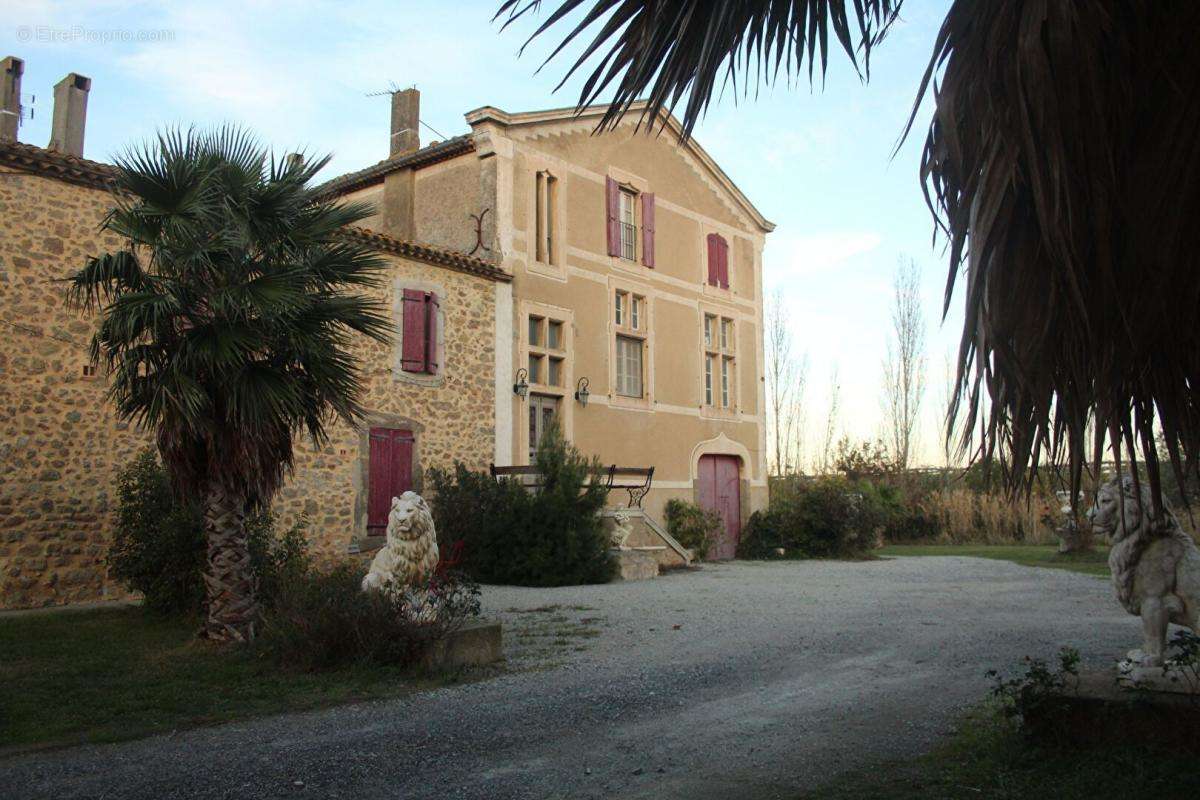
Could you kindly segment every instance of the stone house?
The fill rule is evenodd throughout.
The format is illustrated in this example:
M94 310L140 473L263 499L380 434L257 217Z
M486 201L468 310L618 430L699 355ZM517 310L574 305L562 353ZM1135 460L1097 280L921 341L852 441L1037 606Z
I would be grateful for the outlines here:
M115 476L151 438L117 421L105 399L107 384L103 368L90 364L87 347L95 322L65 310L60 279L81 267L88 256L121 247L119 239L98 230L111 202L112 166L81 158L88 79L69 74L56 88L52 147L44 148L17 141L16 116L0 116L0 345L0 608L72 603L118 597L123 591L107 578L104 560L113 517ZM422 469L461 462L483 470L494 457L494 322L498 299L507 297L511 277L493 263L442 247L421 245L368 231L351 232L375 245L391 264L384 293L400 332L392 348L364 341L360 353L366 388L367 425L360 431L335 425L327 446L318 452L306 440L299 443L296 470L273 507L285 526L307 514L313 551L321 556L370 549L380 542L390 496L409 488L420 489ZM20 60L0 61L9 88L2 99L19 96Z
M389 158L323 184L327 196L376 202L377 215L346 235L369 239L392 263L385 292L399 333L390 347L364 341L361 348L369 420L360 431L338 426L320 453L301 441L295 470L273 507L283 525L307 515L313 551L329 557L377 547L390 496L422 485L423 470L460 461L472 468L528 464L548 420L558 417L568 438L606 464L656 469L640 525L627 542L654 551L659 562L678 563L687 557L661 528L663 507L671 497L697 501L723 515L727 536L711 555L731 558L744 519L767 503L763 357L762 248L771 226L695 141L679 145L677 120L664 115L661 136L635 132L633 119L601 137L591 133L602 109L508 113L488 106L466 114L471 133L422 147L418 138L419 94L409 90L393 94ZM89 80L72 73L56 86L53 131L48 148L18 142L21 61L10 57L1 64L0 193L0 515L0 608L80 602L120 596L103 564L113 517L115 476L150 438L117 422L105 401L106 375L89 362L86 346L95 322L65 311L59 280L79 268L89 256L121 245L98 229L111 201L112 166L81 158Z

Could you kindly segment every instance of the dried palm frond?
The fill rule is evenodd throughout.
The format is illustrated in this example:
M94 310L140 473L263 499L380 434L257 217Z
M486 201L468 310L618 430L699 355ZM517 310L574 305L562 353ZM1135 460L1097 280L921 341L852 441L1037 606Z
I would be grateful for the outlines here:
M1198 474L1200 415L1194 393L1200 380L1200 278L1200 49L1194 46L1200 3L1184 0L955 0L940 31L917 101L932 89L936 108L921 161L927 200L950 242L946 308L964 267L966 313L951 420L962 416L960 448L980 459L997 458L1014 489L1031 485L1038 463L1066 464L1076 494L1089 463L1096 466L1107 444L1118 460L1141 457L1157 504L1161 496L1156 432L1178 477ZM734 85L751 69L755 84L802 72L827 63L830 30L857 69L896 18L901 0L730 0L563 0L532 36L538 36L580 8L585 12L549 58L594 26L599 28L566 75L598 57L578 99L582 107L614 87L602 129L617 123L638 97L647 96L642 122L685 101L682 122L685 137L702 116L721 76ZM540 4L535 0L505 0L498 13L506 26Z
M1010 485L1027 486L1040 459L1068 465L1071 488L1077 492L1089 457L1098 466L1104 443L1134 462L1140 449L1156 503L1161 495L1155 432L1160 427L1175 474L1195 473L1200 446L1200 425L1194 393L1200 374L1200 225L1200 50L1194 43L1200 3L1103 0L1081 3L1046 0L955 0L941 29L920 93L933 86L937 105L922 156L922 184L950 240L950 267L944 302L948 310L961 266L966 266L965 316L953 413L966 416L960 448L987 459L1003 446Z

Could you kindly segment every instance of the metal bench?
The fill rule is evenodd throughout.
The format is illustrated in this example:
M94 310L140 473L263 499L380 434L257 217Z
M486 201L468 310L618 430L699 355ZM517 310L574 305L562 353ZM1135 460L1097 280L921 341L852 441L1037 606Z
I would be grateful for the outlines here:
M617 489L626 491L629 496L629 508L640 508L642 501L650 490L655 467L622 467L612 465L603 469L600 479L608 490ZM490 467L490 475L496 479L506 478L519 480L524 487L534 489L541 488L540 473L536 465L496 467L493 463Z
M654 467L641 468L637 467L619 467L614 465L608 469L608 489L620 489L629 493L629 508L640 508L642 501L650 490L655 469Z

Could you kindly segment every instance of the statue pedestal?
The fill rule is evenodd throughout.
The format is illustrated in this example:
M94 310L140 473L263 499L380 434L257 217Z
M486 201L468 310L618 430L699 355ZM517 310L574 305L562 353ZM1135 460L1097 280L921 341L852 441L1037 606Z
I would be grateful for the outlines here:
M1200 707L1200 676L1194 676L1170 664L1165 667L1149 667L1136 665L1127 660L1118 663L1117 672L1124 681L1143 691L1150 692L1164 692L1175 693L1193 697Z
M1148 744L1172 751L1200 756L1200 695L1175 690L1159 691L1144 685L1132 691L1125 680L1118 682L1119 674L1116 669L1081 671L1078 682L1025 716L1024 725L1033 738L1049 745L1107 746L1111 745Z
M430 643L419 661L423 667L430 670L456 669L463 667L483 666L503 659L501 623L496 622L472 622L464 625L444 638Z
M659 573L659 563L653 551L640 549L614 549L613 552L617 559L620 571L618 576L618 580L643 580L655 578Z

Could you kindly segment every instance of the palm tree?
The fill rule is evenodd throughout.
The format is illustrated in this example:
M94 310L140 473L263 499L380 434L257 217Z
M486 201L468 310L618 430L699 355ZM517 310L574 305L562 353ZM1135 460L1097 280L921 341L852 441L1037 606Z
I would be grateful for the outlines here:
M249 134L225 127L211 133L171 131L117 159L115 205L102 226L126 240L125 248L93 258L68 281L68 305L100 313L99 326L91 345L92 359L105 362L111 374L109 393L120 418L152 431L176 492L202 500L207 541L207 613L201 635L216 641L245 641L254 638L258 609L244 522L248 511L267 506L293 465L295 436L306 432L318 445L327 439L327 426L337 418L354 424L363 414L357 400L362 387L351 350L356 333L387 342L392 328L381 303L358 291L377 287L384 262L368 247L338 234L372 212L362 204L337 205L318 199L308 184L329 157L306 163L299 156L276 161Z
M1200 22L1200 3L1186 0L953 0L938 36L904 135L911 129L922 97L932 88L935 106L920 165L923 192L949 244L947 309L960 272L966 271L965 318L947 437L956 417L964 417L959 448L987 461L998 455L1012 487L1029 486L1040 460L1069 464L1071 485L1077 493L1083 469L1097 466L1106 444L1118 459L1142 456L1157 505L1161 497L1155 434L1160 430L1176 477L1200 474L1200 405L1194 395L1200 383L1200 271L1200 50L1193 41ZM613 127L641 96L639 125L682 103L685 136L703 114L719 79L746 85L827 66L831 37L866 78L871 53L897 18L902 0L563 0L530 39L578 13L552 59L571 41L590 35L567 77L596 58L578 101L586 106L612 87L611 104L600 128ZM538 0L505 0L497 14L509 25L539 5Z

